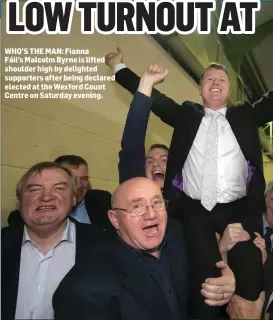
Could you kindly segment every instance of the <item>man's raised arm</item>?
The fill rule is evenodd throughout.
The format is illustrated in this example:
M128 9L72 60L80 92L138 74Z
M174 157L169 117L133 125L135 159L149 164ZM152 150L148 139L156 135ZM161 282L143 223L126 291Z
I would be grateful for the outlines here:
M145 140L149 116L153 99L151 96L152 89L154 85L164 80L168 74L168 70L155 66L150 65L144 72L139 83L138 90L135 94L129 109L121 143L121 150L119 154L120 161L119 162L119 179L120 183L135 177L145 177Z
M123 60L124 54L119 47L116 52L111 52L106 55L105 58L106 65L115 73L116 82L120 84L124 88L133 94L137 91L141 78L123 64ZM179 105L171 99L157 90L153 88L152 92L153 102L151 109L153 113L159 117L163 122L173 127L174 127L177 112L177 108L179 108Z

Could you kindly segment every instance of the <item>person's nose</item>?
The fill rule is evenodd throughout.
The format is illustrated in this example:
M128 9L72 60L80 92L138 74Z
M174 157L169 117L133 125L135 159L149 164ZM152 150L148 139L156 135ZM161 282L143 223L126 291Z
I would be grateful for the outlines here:
M83 188L82 183L80 178L75 178L75 181L77 189L82 189Z
M152 203L151 205L147 205L145 209L144 219L147 220L152 220L156 218L156 213L152 206Z
M51 189L44 189L40 195L40 199L43 201L47 202L53 200L54 198L54 196Z

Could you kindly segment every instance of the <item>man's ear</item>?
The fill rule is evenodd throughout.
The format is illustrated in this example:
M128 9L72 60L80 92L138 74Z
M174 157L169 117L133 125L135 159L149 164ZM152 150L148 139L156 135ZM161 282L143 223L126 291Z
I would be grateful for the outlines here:
M110 221L116 230L119 230L119 223L116 211L112 210L109 210L108 213L108 217Z
M73 207L77 204L76 200L76 196L73 196Z
M19 210L20 210L20 201L18 198L16 201L16 209Z

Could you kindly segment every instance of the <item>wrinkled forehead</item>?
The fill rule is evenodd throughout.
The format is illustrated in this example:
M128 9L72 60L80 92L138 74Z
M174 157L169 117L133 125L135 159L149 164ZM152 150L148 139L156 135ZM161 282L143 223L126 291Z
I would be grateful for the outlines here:
M71 178L64 170L55 168L57 169L45 169L42 171L33 173L28 179L26 183L26 187L31 184L38 184L42 185L51 184L61 183L63 182L69 184L71 180Z
M150 158L154 159L157 158L166 158L168 155L168 150L161 148L155 148L151 150L147 153L146 159Z
M118 191L115 195L115 202L117 206L130 204L139 201L144 201L148 202L155 198L158 198L163 199L162 194L160 189L154 182L146 181L144 182L136 182L128 185L124 185L124 187L118 190Z

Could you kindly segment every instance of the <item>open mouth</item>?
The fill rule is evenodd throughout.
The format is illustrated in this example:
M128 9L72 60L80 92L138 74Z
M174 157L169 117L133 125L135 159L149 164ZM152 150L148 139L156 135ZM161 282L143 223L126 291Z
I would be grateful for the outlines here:
M209 90L212 92L216 92L220 93L221 91L222 90L218 88L214 88Z
M52 205L48 205L44 206L40 206L35 210L40 211L52 211L56 209L56 206Z
M154 224L154 225L147 226L142 229L149 235L154 235L158 233L159 231L159 226L158 224Z
M162 171L158 170L156 172L155 170L152 174L153 180L164 179L165 177L164 173Z

